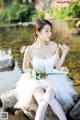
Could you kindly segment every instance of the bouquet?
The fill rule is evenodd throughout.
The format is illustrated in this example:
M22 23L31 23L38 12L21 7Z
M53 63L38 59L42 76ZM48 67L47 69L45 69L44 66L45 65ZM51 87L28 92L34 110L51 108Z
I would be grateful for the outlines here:
M45 69L44 70L44 71L37 70L31 69L28 71L28 74L30 78L35 78L33 79L39 80L45 78L47 75Z
M34 79L39 80L43 79L49 75L53 75L60 74L58 75L67 74L65 73L69 71L64 72L66 71L62 71L62 68L60 73L60 71L55 69L53 73L46 73L46 72L45 68L43 71L39 70L30 69L28 72L29 77ZM67 69L67 68L66 67L66 69Z

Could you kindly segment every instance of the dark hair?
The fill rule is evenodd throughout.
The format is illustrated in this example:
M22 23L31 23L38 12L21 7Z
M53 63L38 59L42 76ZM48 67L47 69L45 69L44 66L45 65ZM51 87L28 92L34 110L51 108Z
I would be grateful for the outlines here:
M48 20L44 19L38 19L35 24L34 27L34 29L36 37L37 37L37 36L36 32L39 31L41 31L45 25L50 25L52 30L52 25Z

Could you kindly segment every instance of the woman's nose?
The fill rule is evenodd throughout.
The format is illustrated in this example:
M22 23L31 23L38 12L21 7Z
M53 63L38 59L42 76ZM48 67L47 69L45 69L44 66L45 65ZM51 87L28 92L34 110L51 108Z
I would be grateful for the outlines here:
M53 32L49 32L50 37L51 37L52 33Z

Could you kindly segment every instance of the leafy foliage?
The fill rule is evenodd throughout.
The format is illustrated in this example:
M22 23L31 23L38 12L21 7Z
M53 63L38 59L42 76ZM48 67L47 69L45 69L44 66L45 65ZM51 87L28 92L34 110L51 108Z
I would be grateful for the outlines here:
M38 18L45 18L46 10L42 11L36 11L34 4L34 3L23 4L23 0L14 0L15 2L15 4L10 5L1 10L0 11L0 20L5 21L20 22L20 21L23 22L30 21L34 21ZM47 10L49 11L46 11L50 14L51 18L62 19L71 18L75 18L75 17L79 18L80 16L80 4L70 4L69 6L65 7L55 8L54 6ZM5 3L8 4L8 2L11 0L9 0ZM3 0L5 1L7 0Z
M34 21L39 18L44 18L45 14L44 10L43 12L39 11L36 11L34 15L33 13L32 20L33 21Z
M80 16L80 4L71 4L67 7L60 7L60 8L56 10L56 8L52 7L54 8L51 7L49 11L50 15L54 17L53 18L63 19L66 18L75 18L75 17L79 18Z
M22 4L23 2L23 0L15 0L16 3L18 3Z
M28 71L28 75L31 79L32 78L36 80L39 80L44 79L47 75L45 69L43 70L45 71L35 70L31 69Z
M23 21L31 21L32 20L32 16L35 12L35 9L33 5L32 4L24 5L20 4L17 4L13 5L9 7L6 8L0 12L0 20L9 21L17 22L21 21L25 22Z

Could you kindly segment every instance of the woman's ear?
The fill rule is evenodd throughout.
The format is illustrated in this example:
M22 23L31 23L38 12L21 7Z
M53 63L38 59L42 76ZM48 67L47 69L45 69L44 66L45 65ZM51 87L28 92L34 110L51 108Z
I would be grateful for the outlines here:
M39 37L40 33L37 29L36 33Z

